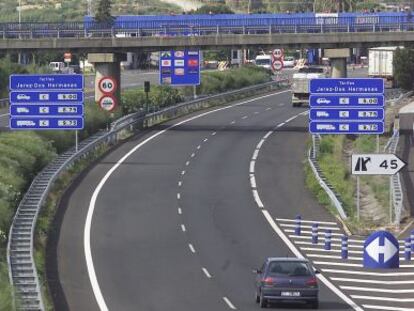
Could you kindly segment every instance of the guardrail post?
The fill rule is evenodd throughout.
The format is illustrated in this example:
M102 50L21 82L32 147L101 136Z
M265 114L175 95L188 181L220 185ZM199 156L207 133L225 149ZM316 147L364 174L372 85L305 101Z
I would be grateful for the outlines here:
M349 34L350 30L350 24L348 22L347 27L347 31Z
M312 244L318 244L318 224L312 224Z
M324 249L327 250L331 250L331 242L332 234L332 230L328 229L326 230L325 231L325 240Z
M408 236L405 240L404 258L406 261L410 261L411 259L411 238L409 237Z
M115 37L115 32L114 27L111 27L111 37Z
M57 32L57 38L60 38L60 30L58 27Z
M376 27L374 22L373 27L373 32L377 31L376 30Z
M321 27L320 32L323 33L324 32L323 29L323 24L321 22Z
M273 26L269 25L269 31L268 29L269 34L272 34L272 27Z
M295 219L295 235L300 236L301 234L301 216L299 215L297 215Z
M341 239L341 258L344 259L348 259L348 237L345 235L343 235Z
M216 29L216 34L219 35L219 27L217 24Z

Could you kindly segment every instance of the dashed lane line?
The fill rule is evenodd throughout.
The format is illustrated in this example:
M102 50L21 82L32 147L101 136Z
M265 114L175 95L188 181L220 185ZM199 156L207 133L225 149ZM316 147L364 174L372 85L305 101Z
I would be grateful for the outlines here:
M229 123L231 124L235 124L237 122L234 120Z
M195 157L195 153L192 153L191 156L191 158L194 158Z
M185 165L188 166L190 163L190 161L186 161Z
M204 138L203 142L207 142L208 140L208 138Z
M227 297L223 297L223 299L230 309L234 310L238 310L237 309Z
M212 277L206 268L202 267L202 271L203 271L207 278L212 278Z
M186 228L184 224L181 224L181 230L184 232L186 232Z
M181 175L185 175L186 171L184 169L181 173Z
M201 145L198 145L197 148L197 150L200 150L201 149Z
M192 253L196 253L196 251L194 247L190 242L188 245L190 250Z
M181 194L179 193L177 193L177 199L180 200L181 196Z
M177 210L179 215L182 215L182 209L179 207Z
M182 181L178 181L178 187L181 187L182 185Z
M214 136L218 133L216 132L212 132L212 134L210 135Z
M258 205L259 208L264 208L264 206L260 198L256 189L254 189L252 190L253 194L253 195L257 205Z
M259 152L259 149L256 149L253 154L252 159L252 160L256 160Z
M255 161L253 160L251 161L250 162L249 171L250 173L254 173L255 171Z
M255 189L256 187L256 180L254 174L251 174L250 177L250 183L252 188Z

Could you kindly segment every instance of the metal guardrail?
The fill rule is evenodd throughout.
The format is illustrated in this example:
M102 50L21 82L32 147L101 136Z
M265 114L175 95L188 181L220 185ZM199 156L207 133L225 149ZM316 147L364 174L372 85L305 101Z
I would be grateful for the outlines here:
M174 118L199 109L211 106L211 102L222 101L229 101L242 94L251 95L260 91L278 89L288 85L287 81L272 81L264 84L249 87L183 103L146 115L141 112L134 113L119 119L112 123L110 131L101 131L81 142L78 147L78 152L73 148L60 155L46 167L35 177L20 203L18 207L9 232L7 254L10 281L14 288L19 310L43 311L44 307L39 280L33 256L35 226L39 212L57 178L78 160L105 144L113 144L122 139L122 131L137 129L154 124L166 119Z
M8 107L9 103L9 99L7 98L3 98L5 99L0 99L0 108Z

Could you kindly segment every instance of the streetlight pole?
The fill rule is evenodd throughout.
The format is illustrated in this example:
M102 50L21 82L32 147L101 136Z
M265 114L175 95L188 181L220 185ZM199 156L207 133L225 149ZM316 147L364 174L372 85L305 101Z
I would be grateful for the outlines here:
M87 0L87 14L88 16L92 16L92 0Z

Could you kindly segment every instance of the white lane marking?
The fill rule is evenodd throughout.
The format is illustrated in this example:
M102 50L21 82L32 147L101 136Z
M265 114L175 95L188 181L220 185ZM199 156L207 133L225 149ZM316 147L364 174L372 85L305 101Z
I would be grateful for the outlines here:
M397 285L414 284L414 280L400 281L392 281L368 279L360 279L348 278L344 278L332 277L331 279L334 281L343 282L362 283L374 284L389 285Z
M311 236L304 236L290 235L288 236L294 239L311 239ZM366 241L362 240L348 239L348 244L354 243L356 244L360 243L362 244ZM331 241L341 242L341 239L337 238L331 238Z
M258 156L259 150L260 149L256 149L253 154L252 159L252 160L256 160Z
M264 208L264 206L258 194L258 191L255 189L252 190L254 198L254 199L259 208Z
M9 113L5 113L7 114L1 114L0 117L4 117L9 116Z
M362 275L375 276L388 277L409 276L414 276L414 272L400 272L402 273L396 272L379 272L361 271L347 270L327 269L320 269L324 272L326 272L334 274L349 274Z
M201 147L201 145L198 145L197 148L198 151Z
M260 149L262 146L265 140L266 139L261 139L259 143L257 144L256 149Z
M255 171L255 162L253 159L251 162L250 160L250 164L249 171L250 173L254 173Z
M356 267L361 267L364 265L360 264L351 263L335 262L318 261L314 261L313 263L319 265L335 266L339 266Z
M286 90L280 92L269 94L254 98L231 105L219 108L199 114L174 124L167 128L156 133L139 143L128 152L112 166L101 180L93 192L89 205L85 221L84 232L84 248L85 258L89 279L91 283L92 289L99 308L102 311L107 311L108 309L100 287L97 278L92 256L91 245L91 231L92 221L97 199L99 194L106 182L116 169L121 166L121 164L135 152L146 144L167 131L178 126L219 111L225 110L259 100L265 98L289 92L291 90ZM216 134L214 131L211 135Z
M281 127L285 125L285 122L281 122L283 123L279 123L276 127L277 128Z
M223 297L223 299L230 309L234 310L238 310L237 309L231 302L227 297Z
M327 229L335 231L339 231L341 230L337 227L319 226L318 225L318 230L327 230ZM281 227L294 228L297 226L294 224L280 224ZM301 225L301 228L311 229L313 227L310 225Z
M363 308L368 309L373 309L379 311L377 310L394 311L414 311L414 308L407 308L393 307L387 306L369 305L365 304L364 303Z
M248 116L243 116L242 118L243 120L248 118Z
M312 242L302 241L295 241L295 244L302 245L312 245L317 246L317 245L321 246L323 245L325 241L324 237L322 237L319 235L318 239L320 240L318 244L313 244ZM356 245L348 244L348 248L356 248L361 249L364 247L361 245ZM340 247L339 248L343 245L335 243L331 243L332 248L336 247Z
M263 136L263 139L267 139L271 134L272 136L273 131L269 131L266 133L267 134Z
M259 112L257 111L255 111L254 114L259 114Z
M268 111L272 109L272 108L269 107L264 110Z
M208 138L206 138L202 141L205 142L209 141L208 140Z
M190 163L190 161L186 161L185 165L188 166Z
M321 258L336 259L342 259L341 256L330 255L320 254L306 254L308 258L309 257ZM348 256L347 260L362 260L362 256L358 257ZM324 250L327 252L329 252L329 250Z
M185 175L186 171L184 169L181 173L181 175Z
M337 225L337 223L335 222L320 221L308 220L301 220L301 223L314 223L330 225ZM290 222L296 222L296 220L294 219L277 218L275 219L279 221Z
M300 247L301 250L308 251L326 252L327 251L322 248L316 248L304 247ZM358 251L348 250L348 253L353 254L363 254L363 251ZM340 253L341 251L341 249L331 249L330 252L336 252Z
M180 208L178 208L178 214L181 215L182 213L182 209Z
M182 185L182 181L179 181L178 183L178 187L181 187Z
M311 231L303 230L300 232L303 234L309 234L313 233ZM342 236L340 237L344 236L344 234L338 233L332 233L332 236ZM286 229L284 231L289 233L293 233L296 232L292 229ZM318 231L318 234L321 235L321 234L324 235L324 232Z
M279 103L278 106L280 107L282 107L286 104L284 103Z
M234 120L229 123L231 124L235 124L237 122Z
M351 297L356 299L371 300L376 300L392 302L399 302L403 303L408 302L414 302L414 298L397 298L387 297L373 296L355 295L350 295Z
M401 294L414 293L414 289L391 289L375 288L367 287L347 286L340 286L341 289L353 291L371 292L373 291L378 293L382 293Z
M309 112L309 110L307 110L299 114L300 115L306 116Z
M192 153L191 156L192 158L195 157L195 153Z
M214 132L210 135L214 136L218 133L216 132Z
M206 268L202 267L202 271L203 271L207 278L211 278L212 277Z
M296 116L293 116L285 121L285 123L289 123L290 122L298 117L298 115L294 115Z
M184 224L181 224L181 230L184 232L186 232L186 228Z
M177 199L179 200L181 198L181 194L179 193L177 193Z
M190 243L188 245L190 250L192 253L196 253L194 246Z
M250 177L250 181L251 187L255 189L256 187L256 182L254 174L251 174Z

